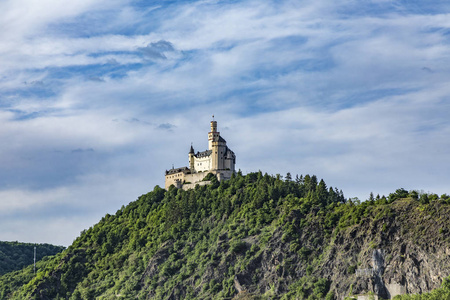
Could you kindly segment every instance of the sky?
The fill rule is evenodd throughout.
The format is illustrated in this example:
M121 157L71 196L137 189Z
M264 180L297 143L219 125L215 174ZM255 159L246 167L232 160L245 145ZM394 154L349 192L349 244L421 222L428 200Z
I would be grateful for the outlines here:
M55 0L2 0L0 7L0 240L70 245L80 232L95 224L107 213L111 214L159 185L164 187L164 170L188 165L188 152L192 142L196 151L206 151L209 123L214 114L220 132L237 156L236 168L246 173L260 170L269 174L314 174L331 186L342 190L347 198L367 199L370 193L387 195L399 188L442 194L450 192L450 5L448 1L330 0L225 1Z

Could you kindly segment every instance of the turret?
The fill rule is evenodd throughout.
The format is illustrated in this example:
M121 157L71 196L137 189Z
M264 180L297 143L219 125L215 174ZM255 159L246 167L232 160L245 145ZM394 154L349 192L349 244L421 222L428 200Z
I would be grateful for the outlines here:
M195 171L195 164L194 160L195 162L194 156L195 154L194 149L192 145L192 143L190 148L189 155L189 167L191 171L191 173L194 173Z
M211 132L217 132L217 121L211 121Z
M224 169L224 157L226 150L226 141L220 136L220 132L217 131L217 121L212 120L211 123L211 132L208 133L209 150L212 150L211 157L211 170L215 171Z
M217 142L219 140L220 132L217 131L217 121L213 121L215 120L211 121L211 132L208 133L208 138L209 150L214 150L212 149L213 145L213 142Z

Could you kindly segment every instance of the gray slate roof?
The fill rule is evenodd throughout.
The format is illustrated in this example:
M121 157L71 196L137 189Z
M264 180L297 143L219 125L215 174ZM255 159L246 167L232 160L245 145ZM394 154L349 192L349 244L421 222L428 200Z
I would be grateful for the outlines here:
M207 157L211 155L212 154L212 150L208 150L201 152L196 152L198 153L194 155L198 158L200 158Z
M187 173L191 171L190 170L188 167L181 167L179 168L175 168L168 170L166 170L166 175L175 174L181 172Z

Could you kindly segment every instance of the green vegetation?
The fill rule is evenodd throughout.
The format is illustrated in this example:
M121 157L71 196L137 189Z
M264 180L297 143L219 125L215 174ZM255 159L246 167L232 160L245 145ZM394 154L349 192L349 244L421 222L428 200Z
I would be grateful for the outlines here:
M324 264L330 263L336 246L346 246L344 236L365 222L389 222L396 214L395 202L405 196L402 190L386 197L374 197L362 203L356 199L346 200L341 190L327 187L324 181L308 175L292 178L290 174L283 180L281 175L272 176L258 172L243 176L239 171L231 180L219 183L214 176L210 176L211 184L186 191L172 187L167 191L157 186L149 193L117 211L115 215L107 215L96 225L82 232L70 247L53 258L40 261L37 265L38 272L34 277L31 265L21 271L11 272L0 277L0 299L212 299L271 299L275 296L284 299L334 299L337 291L332 276L336 273L346 274L350 278L356 267L356 261L340 264L336 272L325 273ZM419 202L420 196L415 200L410 196L416 214L436 213L433 200ZM348 290L351 284L343 280L338 288ZM439 200L440 205L448 206L449 198ZM246 289L238 293L240 286ZM415 232L412 226L408 232ZM450 230L446 226L442 232Z
M428 293L421 294L415 295L405 295L397 296L392 299L397 300L437 300L450 299L450 277L449 277L445 279L444 280L441 287L442 288L436 289Z
M13 242L0 242L0 275L16 270L19 270L28 265L33 264L34 258L34 247L36 247L36 260L38 261L47 256L51 256L56 254L64 250L65 248L61 246L56 246L48 244L36 244Z

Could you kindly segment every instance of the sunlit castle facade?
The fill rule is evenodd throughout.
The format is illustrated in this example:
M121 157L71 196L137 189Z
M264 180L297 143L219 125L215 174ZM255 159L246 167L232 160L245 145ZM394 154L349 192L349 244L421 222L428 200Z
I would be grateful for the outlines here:
M233 151L228 148L225 140L220 136L220 132L217 131L217 121L212 120L211 123L211 130L208 134L208 150L195 153L194 149L192 145L188 154L189 160L189 167L173 168L165 171L165 189L168 189L172 184L176 187L186 189L193 188L197 184L208 184L203 180L209 172L216 175L219 181L230 179L235 170L236 157Z

